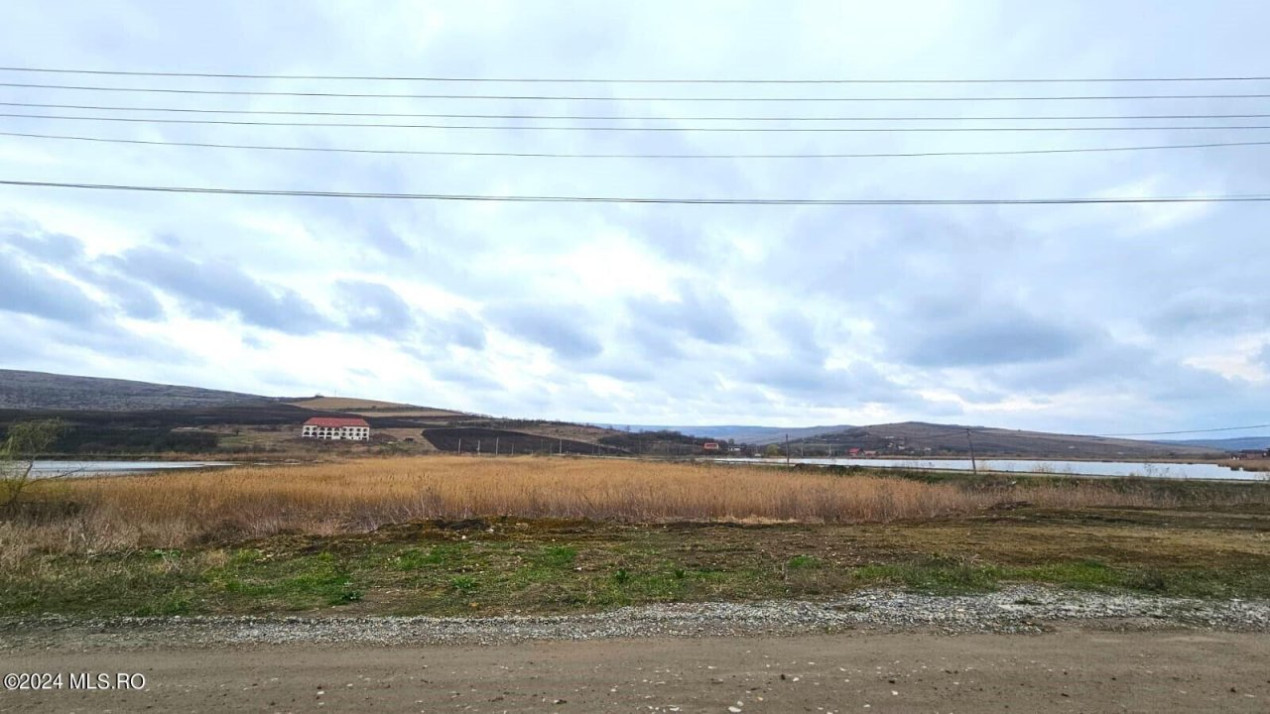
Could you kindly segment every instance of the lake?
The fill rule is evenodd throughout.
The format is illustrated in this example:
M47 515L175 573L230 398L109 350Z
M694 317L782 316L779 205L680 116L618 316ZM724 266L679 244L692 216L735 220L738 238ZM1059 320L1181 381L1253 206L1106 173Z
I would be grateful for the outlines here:
M163 471L231 466L235 464L224 462L190 461L35 461L32 476L36 478L48 478L60 476L75 477L86 477L143 473L158 471Z
M1138 476L1150 478L1212 480L1270 481L1270 472L1245 472L1214 464L1148 463L1015 459L980 459L976 461L979 472L1024 473L1039 473L1066 475L1113 477L1122 476ZM826 466L834 465L923 470L972 471L970 459L905 459L871 458L865 459L793 458L790 462ZM785 459L774 458L724 459L732 462L783 464Z

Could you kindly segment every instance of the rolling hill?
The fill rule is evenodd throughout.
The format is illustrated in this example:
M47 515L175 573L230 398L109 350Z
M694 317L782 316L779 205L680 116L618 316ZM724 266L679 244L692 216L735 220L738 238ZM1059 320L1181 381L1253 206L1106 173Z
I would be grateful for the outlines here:
M1265 449L1270 448L1270 436L1248 436L1242 437L1210 439L1170 440L1161 443L1176 444L1186 446L1198 446L1232 451Z
M916 422L863 426L821 426L794 428L737 425L652 427L590 426L553 421L504 419L432 407L344 397L282 398L183 386L0 369L0 426L24 418L35 410L79 424L85 438L102 444L143 433L156 444L171 441L170 430L218 430L224 443L235 443L240 426L259 433L283 435L314 414L356 414L367 418L376 430L400 430L400 436L418 435L421 429L465 429L508 430L508 440L526 436L577 444L579 454L601 445L633 453L698 454L694 446L708 438L754 445L782 444L789 435L795 455L842 455L851 448L908 456L968 454L972 443L977 456L995 456L1099 458L1117 460L1212 457L1243 448L1262 448L1270 441L1267 437L1179 442L1158 442Z
M797 427L779 427L736 425L680 426L655 426L641 425L630 427L632 432L673 431L692 436L759 445L784 442L787 435L791 440L812 437L853 428L848 425ZM625 430L626 426L609 424L604 427L613 429Z
M0 409L36 409L59 410L128 411L196 408L271 403L270 398L257 395L184 386L166 385L127 380L63 375L28 371L0 370Z
M832 449L841 454L845 449L856 448L894 455L966 455L973 448L977 456L996 456L1101 458L1115 460L1146 458L1201 458L1220 454L1224 450L1211 447L1080 435L1059 434L995 428L914 422L899 423L857 427L800 439L791 443L797 453L800 448L804 453L822 452Z

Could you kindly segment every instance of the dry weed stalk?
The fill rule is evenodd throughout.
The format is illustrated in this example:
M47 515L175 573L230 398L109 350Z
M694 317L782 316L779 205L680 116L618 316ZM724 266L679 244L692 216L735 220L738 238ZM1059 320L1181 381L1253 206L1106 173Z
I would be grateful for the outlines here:
M369 531L386 524L438 518L513 517L589 519L634 523L693 521L856 523L930 519L971 513L1020 499L1042 507L1135 506L1171 506L1153 493L1119 493L1098 484L985 491L892 478L666 463L532 458L477 459L456 457L382 459L286 467L245 467L194 474L165 474L66 481L48 495L64 507L0 523L0 566L31 552L91 552L137 547L178 547L200 542L224 542L288 532L322 534Z

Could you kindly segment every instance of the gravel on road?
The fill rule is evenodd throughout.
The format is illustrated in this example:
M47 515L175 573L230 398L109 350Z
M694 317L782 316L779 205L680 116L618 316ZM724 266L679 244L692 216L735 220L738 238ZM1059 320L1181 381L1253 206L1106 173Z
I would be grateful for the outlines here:
M1038 633L1060 623L1115 629L1195 628L1239 632L1270 632L1270 600L1211 600L1064 590L1033 586L1017 586L986 594L947 596L915 594L888 590L869 590L820 601L770 601L735 603L694 603L628 607L602 613L558 616L422 617L317 615L248 617L236 616L165 617L92 619L53 617L0 619L0 649L59 648L133 648L246 644L325 643L408 645L451 644L480 645L539 640L580 640L647 637L775 636L866 629L873 632Z

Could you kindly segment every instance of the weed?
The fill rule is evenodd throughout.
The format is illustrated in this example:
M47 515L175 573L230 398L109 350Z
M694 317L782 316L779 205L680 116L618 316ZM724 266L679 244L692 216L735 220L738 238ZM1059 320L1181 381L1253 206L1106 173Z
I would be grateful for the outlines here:
M567 546L551 546L540 551L535 559L537 566L549 568L566 568L571 567L577 558L578 552L576 548Z
M478 586L477 580L471 576L458 576L450 579L450 586L461 593L470 593L476 590Z
M805 555L797 555L787 560L786 567L791 570L808 569L814 569L822 567L821 561L816 557Z

